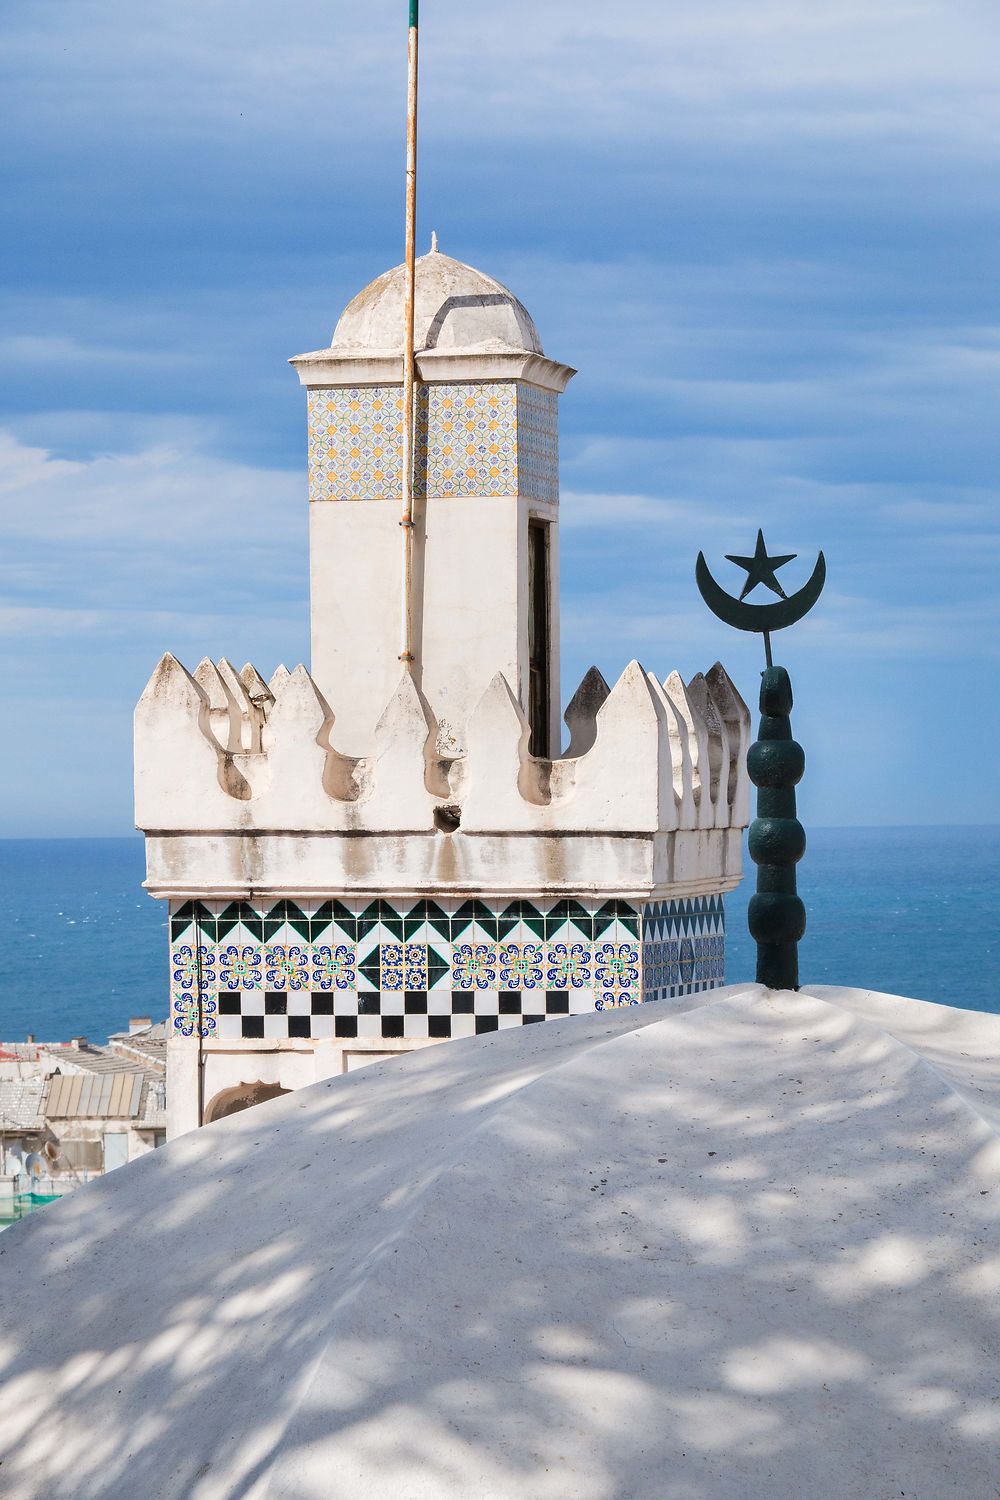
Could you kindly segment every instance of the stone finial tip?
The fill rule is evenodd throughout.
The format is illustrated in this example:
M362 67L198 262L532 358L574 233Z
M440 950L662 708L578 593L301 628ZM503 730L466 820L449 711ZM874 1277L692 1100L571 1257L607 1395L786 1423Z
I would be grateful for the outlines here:
M432 230L431 239L431 248L430 253L438 253L439 249L437 232Z

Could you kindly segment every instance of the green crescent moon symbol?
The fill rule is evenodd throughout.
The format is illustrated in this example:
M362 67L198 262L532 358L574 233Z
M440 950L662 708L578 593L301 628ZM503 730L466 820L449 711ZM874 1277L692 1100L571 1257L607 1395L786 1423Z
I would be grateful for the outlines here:
M726 624L743 631L769 633L785 628L800 621L817 602L826 581L826 567L824 555L821 551L811 577L800 590L786 599L781 599L772 604L758 605L737 601L720 587L710 572L703 553L699 553L696 564L696 580L701 594L709 609Z

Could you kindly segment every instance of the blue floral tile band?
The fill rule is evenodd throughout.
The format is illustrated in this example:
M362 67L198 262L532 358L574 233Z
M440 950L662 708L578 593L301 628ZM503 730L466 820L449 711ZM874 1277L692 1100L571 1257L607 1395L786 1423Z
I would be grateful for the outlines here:
M615 1008L707 990L725 982L724 911L722 897L642 904L620 901L510 899L327 901L175 903L170 914L172 1029L178 1036L246 1040L389 1038L438 1039L471 1035L562 1015Z

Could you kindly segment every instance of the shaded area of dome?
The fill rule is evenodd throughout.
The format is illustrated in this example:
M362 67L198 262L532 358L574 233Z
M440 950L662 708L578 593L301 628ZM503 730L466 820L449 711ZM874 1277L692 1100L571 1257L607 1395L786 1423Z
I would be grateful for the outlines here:
M310 1087L191 1134L34 1216L0 1236L3 1489L5 1500L418 1500L786 1500L991 1494L1000 1446L996 1406L1000 1029L998 1018L858 991L830 989L774 994L747 986L455 1042Z
M435 250L416 260L415 321L414 349L460 350L464 352L544 352L536 326L522 303L502 284L486 274ZM356 295L344 310L335 330L331 347L340 354L402 353L404 318L405 267L401 264L383 273Z

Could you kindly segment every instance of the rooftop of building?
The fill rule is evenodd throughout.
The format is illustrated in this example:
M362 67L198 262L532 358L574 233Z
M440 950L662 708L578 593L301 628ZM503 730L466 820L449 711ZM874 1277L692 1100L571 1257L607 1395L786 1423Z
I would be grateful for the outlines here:
M825 1500L884 1493L986 1496L996 1483L996 1298L1000 1018L861 990L815 987L795 993L743 986L492 1034L314 1084L180 1138L156 1154L154 1170L121 1170L5 1233L4 1273L19 1295L0 1300L0 1343L12 1351L6 1375L26 1397L0 1405L0 1442L10 1500L48 1500L57 1495L188 1500L211 1468L213 1493L327 1494L334 1474L341 1493L382 1499L418 1493L439 1500L661 1496L671 1494ZM171 1423L149 1422L151 1389ZM101 1360L80 1361L98 1329ZM98 1445L73 1441L80 1431L100 1431Z
M109 1038L109 1048L124 1059L130 1059L142 1066L166 1069L167 1027L164 1020L138 1031L130 1031L112 1034Z
M33 1042L20 1043L16 1042L0 1042L0 1062L35 1063L38 1059L38 1046Z
M107 1074L126 1072L135 1072L151 1076L160 1076L165 1066L166 1045L165 1036L144 1041L144 1035L113 1037L107 1046L92 1044L83 1037L67 1043L46 1043L39 1046L40 1061L49 1061L61 1071Z
M44 1124L42 1105L46 1084L44 1079L38 1078L25 1081L0 1081L0 1131L19 1130L30 1131L40 1129Z
M0 1129L29 1131L44 1128L48 1119L74 1119L129 1118L143 1128L165 1128L166 1022L162 1022L110 1036L108 1045L95 1045L80 1036L67 1042L0 1043L0 1059L8 1064L7 1078L0 1078Z

